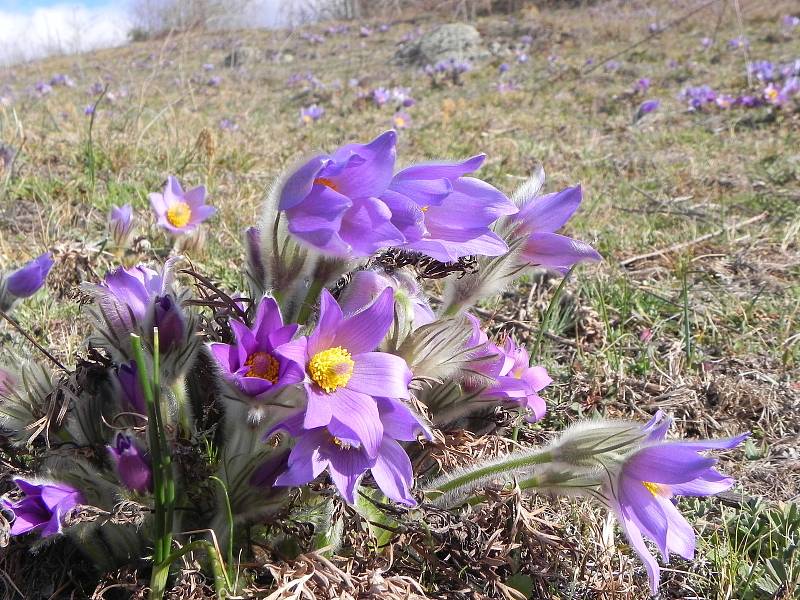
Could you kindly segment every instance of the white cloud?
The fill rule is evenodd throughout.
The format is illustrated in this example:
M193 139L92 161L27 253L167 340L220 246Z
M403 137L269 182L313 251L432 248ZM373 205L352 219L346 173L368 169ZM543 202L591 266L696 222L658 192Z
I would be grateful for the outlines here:
M90 8L80 4L73 3L35 9L31 12L0 10L0 64L8 64L58 53L70 53L86 51L96 48L125 44L130 24L126 10L119 4L103 7Z

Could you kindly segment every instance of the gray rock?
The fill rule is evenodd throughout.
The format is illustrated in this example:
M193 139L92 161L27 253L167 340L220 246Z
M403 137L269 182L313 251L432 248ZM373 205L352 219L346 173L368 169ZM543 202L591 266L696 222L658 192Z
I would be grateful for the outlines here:
M480 33L470 25L462 23L452 23L443 25L425 34L418 39L408 42L399 48L394 59L401 64L414 64L422 66L429 64L434 64L440 61L453 59L460 60L473 60L486 57L487 53L482 46Z

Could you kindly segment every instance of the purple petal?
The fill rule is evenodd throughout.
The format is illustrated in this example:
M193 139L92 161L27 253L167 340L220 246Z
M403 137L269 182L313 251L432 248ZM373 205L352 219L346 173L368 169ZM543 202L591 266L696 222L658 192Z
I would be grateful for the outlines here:
M623 470L625 475L635 480L669 484L685 483L700 476L717 462L714 458L705 457L700 455L692 448L681 447L678 443L668 442L642 448L624 462Z
M410 492L413 482L412 466L408 456L403 448L394 440L384 436L375 464L370 470L378 486L385 495L396 502L409 506L413 506L417 504Z
M408 388L412 375L404 359L395 355L379 352L368 352L361 354L353 355L354 364L352 376L348 383L346 388L374 397L381 396L406 399L410 397Z
M308 339L308 356L312 357L319 352L324 350L342 344L334 341L342 325L343 315L341 308L327 289L323 289L320 295L320 305L319 318L316 327Z
M351 247L351 255L356 256L369 256L380 249L401 244L405 241L404 237L391 221L392 214L388 207L379 199L370 197L353 200L353 206L343 215L339 233L340 237Z
M425 224L431 232L435 223L447 228L474 229L487 227L501 216L513 214L519 209L500 191L486 182L473 178L464 177L455 181L453 185L453 192L438 206L430 206L425 215Z
M397 135L393 130L389 130L365 145L359 144L348 144L337 150L333 155L333 160L337 163L348 163L354 166L349 166L336 175L330 178L335 184L338 191L350 198L363 198L372 196L377 197L387 188L392 178L396 155L395 147ZM355 164L351 159L354 155L361 159Z
M288 458L288 470L275 479L275 486L297 486L305 484L319 476L327 466L327 460L321 457L319 451L321 444L325 443L328 434L324 429L306 433L299 437Z
M314 185L306 200L286 211L289 231L302 241L320 250L335 254L344 255L348 253L349 247L338 235L343 215L352 204L348 198L326 186Z
M307 395L307 405L305 414L304 425L305 429L312 429L327 426L330 422L333 415L333 405L331 401L332 394L323 391L317 386L313 384L306 384L305 387Z
M558 234L550 233L535 232L529 236L523 248L522 255L525 260L534 264L565 272L574 264L584 261L602 261L600 254L584 242Z
M258 305L255 321L252 328L254 335L257 340L261 340L266 338L274 331L283 327L283 321L279 307L275 299L266 295Z
M391 398L377 397L376 400L385 435L397 440L410 441L416 441L420 434L428 439L432 439L432 435L422 423L420 418L414 414L408 405L401 401Z
M288 210L295 207L305 200L311 191L315 179L322 168L326 160L324 155L318 155L313 157L296 169L285 181L280 191L279 210Z
M731 488L735 482L733 478L724 476L713 469L708 469L695 479L682 483L674 484L670 486L671 490L675 495L688 496L708 496L718 494Z
M479 169L482 165L486 158L486 154L480 154L459 162L447 162L443 161L417 164L402 170L397 174L392 182L392 187L394 190L395 182L406 182L416 180L448 179L452 180L462 177Z
M338 325L332 346L342 346L354 355L370 352L378 346L386 335L394 320L394 297L392 288L386 288L370 306L358 313L347 318ZM327 292L323 291L323 299ZM341 309L336 305L339 310L341 315Z
M631 517L629 511L618 505L615 509L624 532L631 546L643 562L648 573L652 595L657 595L660 576L660 568L655 558L649 551L643 539L642 532Z
M357 449L340 449L336 448L328 454L330 477L339 492L350 505L355 502L354 493L355 487L361 477L371 465L373 461L368 458L365 453Z
M668 526L667 531L667 550L671 553L676 553L688 560L693 559L696 545L696 538L693 528L678 510L676 506L668 499L664 498L657 498L658 501L667 519Z
M327 395L332 418L329 422L329 428L334 435L341 433L343 437L359 440L365 452L371 459L376 456L383 434L383 427L376 403L370 396L345 388L341 388ZM305 427L309 428L307 415ZM334 416L337 422L333 423Z
M514 220L523 224L523 230L527 232L555 232L565 224L578 208L582 199L582 191L580 186L566 188L556 193L544 195L531 201L520 209L519 213L515 215Z

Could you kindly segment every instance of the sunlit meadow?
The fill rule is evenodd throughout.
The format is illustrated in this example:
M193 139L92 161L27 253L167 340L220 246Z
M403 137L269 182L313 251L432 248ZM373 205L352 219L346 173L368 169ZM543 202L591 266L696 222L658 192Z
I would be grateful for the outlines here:
M479 51L429 62L414 60L408 49L454 17L402 14L367 22L324 22L294 30L176 33L119 48L16 65L0 73L0 504L0 590L10 598L630 598L787 599L800 597L800 326L800 12L796 3L719 0L529 8L475 17Z

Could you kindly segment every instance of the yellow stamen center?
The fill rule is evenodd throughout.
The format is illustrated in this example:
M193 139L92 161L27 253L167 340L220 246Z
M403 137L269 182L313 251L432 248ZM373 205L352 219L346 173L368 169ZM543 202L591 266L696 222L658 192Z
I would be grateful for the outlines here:
M174 227L179 228L185 227L188 223L191 217L191 207L185 202L180 201L171 204L167 211L166 217L168 222Z
M335 436L331 436L331 442L337 447L341 450L347 450L351 449L351 445L347 442L346 442Z
M279 373L279 361L273 356L266 352L255 352L248 357L244 365L249 367L245 375L249 377L254 377L264 379L276 384Z
M327 178L322 177L314 179L314 183L325 186L335 191L338 191L336 184L331 180Z
M429 210L429 206L425 205L427 206L422 206L421 209L422 212L425 213Z
M303 122L307 124L312 122L312 118L311 116L306 114L307 115L303 115L302 118Z
M646 481L642 481L642 485L655 497L670 497L669 489L665 485Z
M395 125L398 127L404 127L406 123L405 119L402 117L399 116L395 117Z
M330 393L346 385L352 376L354 364L350 352L339 346L316 353L310 360L308 368L311 379L326 392Z

